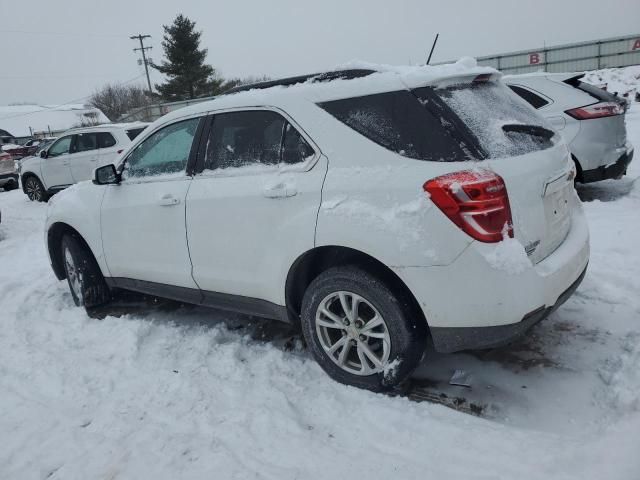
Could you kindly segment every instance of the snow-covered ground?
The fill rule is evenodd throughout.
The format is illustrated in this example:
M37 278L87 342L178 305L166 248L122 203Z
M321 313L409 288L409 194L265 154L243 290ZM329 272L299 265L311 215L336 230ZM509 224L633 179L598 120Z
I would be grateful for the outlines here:
M285 327L218 312L166 303L139 306L133 299L97 320L74 306L66 284L56 280L47 262L42 230L46 205L29 202L21 191L0 193L0 479L230 478L317 479L332 478L545 479L640 479L640 184L640 159L635 159L626 178L578 188L592 229L592 254L588 275L573 298L520 342L507 348L474 354L429 355L417 373L408 397L389 397L342 386L329 379ZM628 116L629 140L640 146L640 105L634 105ZM483 412L478 416L420 399L443 399L461 399L461 411L471 404ZM470 374L471 388L449 386L447 381L456 368Z

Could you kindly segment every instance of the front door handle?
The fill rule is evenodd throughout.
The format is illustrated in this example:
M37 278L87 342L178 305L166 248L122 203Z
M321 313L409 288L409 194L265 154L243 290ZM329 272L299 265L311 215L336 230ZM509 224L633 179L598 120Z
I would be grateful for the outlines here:
M297 190L294 186L288 185L283 184L285 183L281 183L276 185L265 187L263 190L263 195L267 198L285 198L294 196L297 194Z
M172 206L177 205L180 203L180 199L175 197L171 194L165 194L160 197L160 198L158 202L159 205L164 206Z

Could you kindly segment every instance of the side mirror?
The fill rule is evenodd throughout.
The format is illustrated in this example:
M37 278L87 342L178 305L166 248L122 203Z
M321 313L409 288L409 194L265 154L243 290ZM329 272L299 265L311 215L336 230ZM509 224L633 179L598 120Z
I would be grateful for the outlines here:
M115 166L113 164L109 164L95 169L93 183L99 185L119 184L121 180L121 174L118 173Z
M41 150L40 155L41 158L46 159L48 157L48 153L47 150Z

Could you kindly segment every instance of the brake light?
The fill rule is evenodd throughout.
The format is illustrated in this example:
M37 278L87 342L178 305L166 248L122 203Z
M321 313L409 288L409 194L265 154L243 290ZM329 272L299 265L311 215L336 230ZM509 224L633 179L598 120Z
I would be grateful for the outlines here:
M512 217L506 187L502 178L493 172L460 171L435 178L426 182L423 187L434 203L446 216L471 237L482 242L491 243L502 241L506 232L509 237L513 237Z
M486 73L488 74L482 74L478 75L474 78L472 82L475 83L484 83L490 81L492 74Z
M624 114L624 106L615 102L601 102L599 103L568 110L565 113L576 119L581 120L600 118Z

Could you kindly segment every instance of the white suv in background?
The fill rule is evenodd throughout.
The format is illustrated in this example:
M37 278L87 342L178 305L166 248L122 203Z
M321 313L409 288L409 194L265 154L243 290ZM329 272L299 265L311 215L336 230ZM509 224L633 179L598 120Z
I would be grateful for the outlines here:
M446 66L343 70L241 87L213 100L172 112L148 127L116 164L96 169L94 181L77 185L50 200L45 229L47 246L56 277L67 280L75 303L89 307L107 303L116 289L132 290L178 300L300 324L311 353L328 374L340 382L374 390L389 388L404 380L421 361L430 334L435 349L445 352L502 345L520 335L567 299L583 277L589 257L588 229L573 184L575 169L565 143L534 111L514 97L500 81L498 71L461 64Z
M535 73L531 74L506 76L503 79L512 90L535 108L562 134L569 146L577 169L577 181L583 183L622 177L633 157L634 148L627 140L625 121L627 102L597 87L581 81L584 74L568 73Z
M147 124L143 123L130 123L128 124L111 124L70 130L61 135L58 139L47 148L40 150L39 155L23 159L19 163L20 174L24 193L32 200L39 201L45 201L53 194L77 182L92 179L94 168L114 162L119 154L146 128Z

